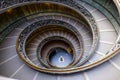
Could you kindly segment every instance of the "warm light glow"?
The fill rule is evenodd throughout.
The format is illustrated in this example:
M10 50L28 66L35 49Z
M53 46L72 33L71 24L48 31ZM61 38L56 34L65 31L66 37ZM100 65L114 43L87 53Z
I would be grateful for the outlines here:
M7 12L10 13L12 12L12 9L8 9Z
M47 2L45 4L49 6L51 4Z
M69 47L67 50L68 53L70 54L72 51L73 50Z

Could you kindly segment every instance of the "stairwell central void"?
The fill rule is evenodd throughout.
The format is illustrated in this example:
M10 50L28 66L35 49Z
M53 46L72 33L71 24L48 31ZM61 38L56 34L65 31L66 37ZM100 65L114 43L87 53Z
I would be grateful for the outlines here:
M60 48L55 48L57 49L53 49L50 53L49 58L50 63L55 66L60 68L68 66L71 62L72 60L72 55L65 50Z

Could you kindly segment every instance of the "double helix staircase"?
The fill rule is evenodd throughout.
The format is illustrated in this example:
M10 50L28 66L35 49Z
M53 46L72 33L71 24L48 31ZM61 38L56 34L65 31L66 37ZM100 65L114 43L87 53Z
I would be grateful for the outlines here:
M16 79L23 80L69 80L67 79L74 80L119 80L120 78L120 61L120 57L119 50L116 50L116 55L103 63L99 65L84 71L78 71L77 73L63 74L57 75L59 74L50 74L38 71L33 69L28 66L21 60L16 51L16 41L19 37L21 33L22 32L29 26L41 20L55 20L62 21L73 26L78 32L81 36L79 37L83 40L79 40L79 38L75 35L69 32L60 30L52 30L46 31L42 33L37 33L37 35L31 37L27 36L28 39L32 38L31 39L25 46L26 49L25 49L27 57L28 57L32 64L33 64L44 69L46 69L46 67L41 64L37 57L37 49L40 43L45 39L53 36L57 36L65 38L69 42L71 42L76 53L75 56L77 56L75 60L78 61L74 67L78 67L82 65L84 66L87 65L96 65L95 62L104 59L106 56L111 55L114 48L118 43L117 42L119 39L119 34L114 27L110 22L100 11L86 3L79 0L74 1L80 5L87 9L87 10L93 17L96 23L99 34L99 38L97 47L95 49L94 53L90 54L90 51L94 42L94 37L92 32L88 26L82 22L75 18L70 16L64 15L61 13L49 13L42 15L35 15L26 17L17 24L15 29L6 36L0 45L0 75L3 76ZM78 60L81 52L82 52L82 56L80 60ZM86 59L86 55L90 55L90 57ZM45 61L45 59L43 59L45 64L49 65ZM81 48L82 44L83 46L83 51ZM116 46L119 47L119 46L120 45Z

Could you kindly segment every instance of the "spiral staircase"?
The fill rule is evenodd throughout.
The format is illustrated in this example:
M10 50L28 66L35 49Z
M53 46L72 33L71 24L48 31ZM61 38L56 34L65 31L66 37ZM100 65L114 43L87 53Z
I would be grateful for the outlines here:
M0 80L119 80L120 78L120 50L120 37L119 33L120 27L120 22L119 13L114 14L117 9L115 6L115 12L111 12L109 5L108 10L104 7L112 2L115 5L113 1L105 0L106 1L101 0L101 3L107 1L106 5L98 4L99 1L95 0L37 0L29 0L31 1L25 0L13 0L9 1L1 1L0 16L1 20L0 21ZM51 62L51 58L54 58L54 53L60 50L61 49L65 51L67 57L71 56L72 57L69 63L67 63L67 66L59 67L58 64L63 64L62 62L66 61L67 58L63 56ZM56 60L57 64L52 63ZM116 6L119 7L119 4Z

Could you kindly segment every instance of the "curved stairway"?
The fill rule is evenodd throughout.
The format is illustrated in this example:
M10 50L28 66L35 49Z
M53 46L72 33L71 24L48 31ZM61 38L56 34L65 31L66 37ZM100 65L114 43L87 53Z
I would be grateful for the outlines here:
M74 73L70 74L60 75L54 74L48 74L36 71L24 64L24 62L20 60L19 56L17 55L16 48L16 41L21 31L22 32L25 28L25 27L37 21L39 21L39 18L36 18L32 19L28 19L23 23L19 24L18 27L13 30L3 41L0 45L0 75L12 78L23 80L119 80L120 78L120 66L119 62L120 54L118 54L114 57L103 63L95 67L85 71L81 72ZM96 9L85 3L81 1L75 1L84 7L91 13L95 20L98 28L99 29L99 33L100 39L98 43L98 46L93 55L84 65L86 65L95 62L95 61L105 57L107 55L108 55L109 50L112 49L112 48L116 43L118 36L118 34L111 23L110 23L108 19ZM67 18L64 16L56 15L52 15L52 17L48 15L48 16L45 17L45 19L54 19L64 21L76 27L83 38L84 46L85 49L84 54L87 54L90 50L92 43L91 34L89 33L89 29L88 29L77 22L73 19L71 18ZM70 35L69 34L55 31L56 32L48 32L45 34L41 35L37 38L33 40L34 41L30 43L27 45L31 45L26 49L28 52L30 51L29 57L31 57L31 60L37 65L41 66L39 62L36 57L35 51L35 47L37 47L40 42L40 36L43 39L48 36L56 35L63 36L67 38L74 44L75 44L74 48L79 48L79 44L76 44L77 40L75 40L74 36ZM83 59L84 61L84 56ZM112 39L111 37L112 35Z

